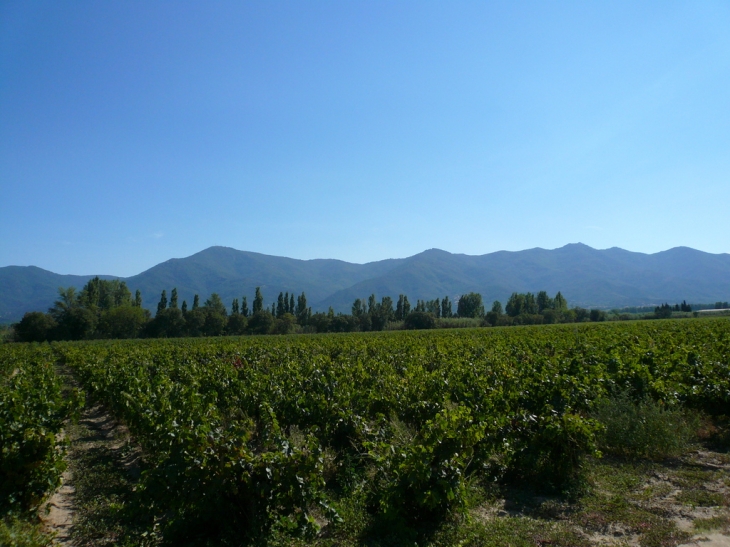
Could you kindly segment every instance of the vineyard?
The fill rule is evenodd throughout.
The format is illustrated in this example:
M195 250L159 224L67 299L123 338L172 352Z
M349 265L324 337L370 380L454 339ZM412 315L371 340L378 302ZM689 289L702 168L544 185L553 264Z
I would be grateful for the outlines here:
M659 414L676 417L676 428L690 415L719 423L730 414L730 322L722 319L604 324L305 336L223 338L67 343L0 346L0 432L2 443L2 497L5 511L31 510L57 484L64 457L57 436L65 420L81 405L77 390L64 392L54 364L70 371L88 396L87 404L99 403L128 427L144 458L131 510L146 529L144 543L187 545L304 544L425 544L438 541L440 531L457 523L471 527L474 509L494 488L527 487L555 499L576 500L591 488L584 469L612 447L601 411L609 400L654 407ZM637 456L648 461L662 457L649 450Z

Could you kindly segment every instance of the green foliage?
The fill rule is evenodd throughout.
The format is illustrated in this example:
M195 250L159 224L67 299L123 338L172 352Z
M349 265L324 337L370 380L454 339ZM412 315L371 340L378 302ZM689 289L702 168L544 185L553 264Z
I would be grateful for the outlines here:
M86 389L126 423L142 447L147 464L138 489L141 504L169 543L189 544L202 535L219 544L283 536L311 537L321 522L337 523L342 516L358 522L341 524L368 532L362 522L379 523L402 538L418 539L417 531L469 509L469 484L519 480L560 492L579 484L586 456L594 454L604 428L592 412L606 399L629 388L638 400L660 401L670 409L682 405L725 413L730 409L730 322L721 320L642 322L417 332L409 331L346 335L262 337L55 344L59 357L71 366ZM276 320L266 311L268 331ZM320 314L331 324L339 316Z
M43 532L42 528L39 524L34 523L11 516L11 517L0 518L0 544L4 547L48 547L52 545L52 537Z
M441 516L449 510L465 508L465 484L463 479L474 455L474 448L485 436L484 424L475 423L470 410L462 406L453 407L447 406L431 420L427 420L418 435L409 432L404 424L396 420L392 421L388 427L380 430L379 439L363 443L376 468L375 485L372 493L385 516L390 518L425 519Z
M41 342L51 339L57 326L57 324L51 315L40 312L30 312L25 314L23 318L19 323L15 325L15 332L17 341L24 342Z
M275 318L267 311L256 311L248 322L248 330L253 334L269 334L274 326Z
M62 444L57 437L64 423L80 405L80 396L76 391L64 397L61 391L61 382L54 370L55 358L49 346L3 345L0 354L0 516L11 510L26 511L37 508L48 492L58 486L64 466Z
M433 314L425 312L415 311L410 313L406 316L404 326L408 329L431 329L436 327L436 319Z
M607 452L626 457L658 460L682 454L695 438L699 423L697 416L677 408L670 408L645 396L638 400L633 400L627 391L622 391L610 398L600 400L592 414L606 428L599 437L601 449Z
M102 311L98 327L98 333L101 338L112 338L117 339L134 338L138 337L148 320L149 312L141 307L131 306L125 306ZM176 311L174 310L165 310L168 311Z
M255 314L259 312L263 311L263 296L261 292L260 287L255 287L255 297L253 303L253 313Z
M459 317L472 317L470 318L483 317L485 314L481 294L472 292L460 297L457 307L457 313Z

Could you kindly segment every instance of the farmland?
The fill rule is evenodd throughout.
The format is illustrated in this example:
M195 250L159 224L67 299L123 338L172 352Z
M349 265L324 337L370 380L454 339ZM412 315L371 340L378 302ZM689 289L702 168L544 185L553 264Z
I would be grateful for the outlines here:
M727 455L727 417L730 413L730 321L722 319L602 324L304 336L221 338L8 345L0 346L4 401L25 399L27 408L42 408L51 421L39 427L36 417L10 412L3 401L3 443L11 431L45 431L39 455L48 491L57 485L62 453L50 441L80 402L75 394L63 389L52 365L56 362L87 393L87 405L100 404L117 420L126 425L141 454L141 472L124 507L143 527L137 544L389 544L449 544L486 534L498 537L500 526L524 529L525 545L543 544L533 538L563 538L564 545L588 544L588 534L605 529L597 515L623 523L646 545L656 536L660 545L676 545L684 536L657 511L601 505L594 493L605 477L629 473L638 487L647 471L698 453L697 442L711 440L720 459ZM491 501L527 491L550 499L575 517L513 522L482 517ZM655 417L657 426L633 436L653 439L643 445L610 427L620 409ZM20 486L15 473L13 487L5 474L3 488L13 488L16 512L35 507L40 496L34 476ZM694 502L724 508L715 516L722 524L729 499L727 488L707 493L693 482ZM44 375L35 385L17 387L24 372ZM691 428L686 445L668 442ZM670 434L661 435L661 421L672 421Z

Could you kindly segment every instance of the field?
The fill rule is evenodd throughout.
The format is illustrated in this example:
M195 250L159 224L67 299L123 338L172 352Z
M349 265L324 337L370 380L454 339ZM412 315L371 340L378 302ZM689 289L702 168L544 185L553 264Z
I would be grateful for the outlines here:
M107 499L105 507L80 511L86 525L77 531L77 544L274 545L588 545L602 543L676 546L696 533L728 530L730 497L727 418L730 414L730 322L726 318L602 324L334 335L97 342L0 346L3 395L14 393L15 411L2 402L3 488L14 496L5 509L18 516L37 507L43 494L56 488L65 457L53 440L79 403L77 385L87 394L85 413L104 411L125 427L117 451L99 459L71 448L80 499ZM33 473L5 472L12 455L10 431L21 439L38 437L39 427L45 436L35 449L44 488ZM68 425L72 444L89 434L79 425ZM17 379L42 373L37 382L20 389ZM30 460L18 455L25 441L15 439L15 462ZM96 486L80 479L100 473ZM115 463L134 454L133 466ZM102 482L119 486L104 495ZM19 407L40 409L25 417ZM39 426L37 414L53 418ZM93 523L94 515L103 515L105 524Z

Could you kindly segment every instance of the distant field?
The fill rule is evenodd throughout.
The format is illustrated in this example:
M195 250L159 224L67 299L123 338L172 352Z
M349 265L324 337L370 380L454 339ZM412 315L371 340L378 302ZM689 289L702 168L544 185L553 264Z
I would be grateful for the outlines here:
M183 544L238 544L242 542L348 544L388 544L387 537L398 537L396 544L437 544L471 529L463 518L486 504L494 488L528 488L559 499L576 499L590 490L586 462L597 461L605 427L596 417L597 407L622 397L667 416L698 416L709 423L730 415L730 320L712 319L326 335L60 343L51 345L56 359L71 371L86 392L126 425L142 452L142 475L132 500L136 510L142 510L155 541ZM0 346L0 359L7 360L17 346ZM653 457L651 449L634 457ZM526 524L525 535L537 533ZM49 353L47 345L34 350Z

